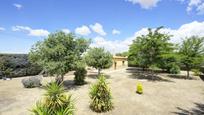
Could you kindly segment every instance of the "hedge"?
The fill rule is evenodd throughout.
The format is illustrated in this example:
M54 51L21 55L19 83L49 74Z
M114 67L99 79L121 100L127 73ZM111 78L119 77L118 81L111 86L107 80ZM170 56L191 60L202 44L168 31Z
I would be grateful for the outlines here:
M11 71L11 75L10 73L9 77L17 77L24 76L35 75L39 74L42 70L43 69L39 66L35 64L31 64L28 59L28 55L26 54L0 54L0 63L3 64L1 63L6 63L6 68L9 68ZM3 75L1 74L3 73L1 69L0 71L0 79Z

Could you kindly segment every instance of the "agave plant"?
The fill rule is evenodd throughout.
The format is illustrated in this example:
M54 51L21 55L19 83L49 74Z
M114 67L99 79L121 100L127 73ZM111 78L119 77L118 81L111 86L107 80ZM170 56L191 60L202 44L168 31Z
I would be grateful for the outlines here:
M97 83L93 85L92 86L90 90L90 96L91 100L90 107L93 111L98 112L105 112L110 110L113 109L112 97L111 94L110 89L107 84L105 77L102 75L100 75Z
M31 111L33 114L34 115L46 115L50 113L48 108L44 107L44 106L39 100L36 104L36 106L31 109Z
M73 115L74 110L74 106L73 101L71 98L71 95L67 95L65 94L65 90L62 85L63 84L59 84L59 85L55 82L50 82L46 87L46 93L44 94L44 98L40 101L37 102L36 105L31 111L34 115Z

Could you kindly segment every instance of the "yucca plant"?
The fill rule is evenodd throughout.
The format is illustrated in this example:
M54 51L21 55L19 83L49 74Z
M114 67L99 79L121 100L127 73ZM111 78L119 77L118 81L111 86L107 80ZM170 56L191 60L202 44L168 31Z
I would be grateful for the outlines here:
M91 86L90 91L90 96L91 100L90 107L93 111L98 112L104 112L109 111L114 108L113 107L112 98L110 88L108 86L105 78L104 75L100 75L97 83Z
M71 95L67 95L65 94L65 90L62 85L63 84L59 84L59 85L55 82L50 82L46 87L46 93L44 94L44 98L40 101L37 102L36 105L31 111L34 115L73 115L74 110L74 106L73 101L71 98Z

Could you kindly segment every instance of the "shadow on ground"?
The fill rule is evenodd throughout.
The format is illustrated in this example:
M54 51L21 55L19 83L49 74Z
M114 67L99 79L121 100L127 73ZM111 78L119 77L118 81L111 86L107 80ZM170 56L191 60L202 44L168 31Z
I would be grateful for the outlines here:
M76 85L74 82L74 80L65 80L63 83L64 87L66 90L70 90L71 89L76 90L81 87L83 87L83 85L86 85L90 83L88 82L86 82L82 85Z
M131 75L129 75L130 78L135 79L139 79L151 81L155 81L168 82L175 82L168 79L163 78L155 74L154 75L146 73L134 73Z
M86 76L93 79L98 79L98 73L91 73ZM110 79L112 77L110 75L104 74L102 75L104 75L106 79Z
M149 71L144 71L140 68L129 68L125 71L132 74L128 76L133 79L142 79L150 81L154 81L169 82L174 82L168 79L163 78L157 74L159 73L157 72L150 71L148 70Z
M169 74L169 75L166 76L168 77L178 79L186 79L186 75L173 74ZM186 80L196 80L196 78L190 77Z
M176 108L180 111L178 112L173 112L174 114L179 115L204 115L204 104L200 103L193 103L197 106L189 110L183 109L179 107Z
M76 85L74 82L74 80L65 80L64 82L63 80L63 85L66 91L67 90L71 90L69 89L77 90L79 88L85 86L83 85L91 84L89 82L85 81L85 83L81 85ZM46 89L46 85L43 85L37 88L43 89ZM48 82L47 84L49 84Z

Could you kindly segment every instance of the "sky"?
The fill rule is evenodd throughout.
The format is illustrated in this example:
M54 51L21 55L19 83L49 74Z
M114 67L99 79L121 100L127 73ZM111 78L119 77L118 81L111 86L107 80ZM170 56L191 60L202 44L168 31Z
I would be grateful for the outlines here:
M204 36L204 0L0 0L0 53L28 53L31 47L38 41L43 41L51 32L62 31L68 33L72 32L79 36L92 40L91 47L102 47L114 54L118 52L127 51L129 46L136 37L147 33L147 28L155 28L161 26L165 27L160 31L173 35L170 42L178 43L187 37L194 35Z

